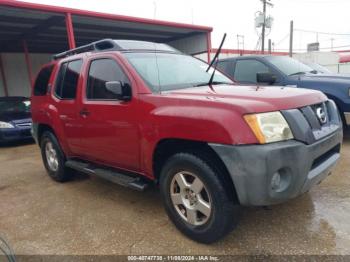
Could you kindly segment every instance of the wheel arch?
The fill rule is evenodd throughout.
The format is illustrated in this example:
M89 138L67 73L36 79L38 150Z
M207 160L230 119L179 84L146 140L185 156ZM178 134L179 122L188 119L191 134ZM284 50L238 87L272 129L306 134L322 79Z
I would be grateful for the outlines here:
M40 145L41 138L43 134L45 131L49 131L52 132L57 138L57 134L56 136L54 129L49 125L45 124L38 124L37 131L37 138Z
M182 139L167 138L159 141L156 146L154 150L153 157L153 174L157 185L159 180L162 168L166 162L169 158L177 153L190 153L195 155L199 157L205 161L216 171L220 172L224 181L224 185L228 191L233 193L231 195L233 201L238 201L237 192L233 181L228 171L226 166L219 156L206 142L190 140Z

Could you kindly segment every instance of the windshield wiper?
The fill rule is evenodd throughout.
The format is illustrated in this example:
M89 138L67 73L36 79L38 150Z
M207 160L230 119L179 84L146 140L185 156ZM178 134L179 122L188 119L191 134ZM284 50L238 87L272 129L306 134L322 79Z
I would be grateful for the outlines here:
M288 75L289 76L299 75L303 75L307 73L305 72L300 71L300 72L293 73Z
M212 81L210 84L213 85L231 85L231 83L218 81ZM193 85L193 87L197 87L210 85L209 84L209 83L208 82L204 82L202 83L201 83Z
M225 33L222 40L220 45L212 61L206 71L207 72L208 72L210 68L214 65L214 69L208 83L208 85L212 85L214 76L215 74L217 64L219 55L221 51L223 45L226 38L226 33ZM214 64L215 62L215 66Z

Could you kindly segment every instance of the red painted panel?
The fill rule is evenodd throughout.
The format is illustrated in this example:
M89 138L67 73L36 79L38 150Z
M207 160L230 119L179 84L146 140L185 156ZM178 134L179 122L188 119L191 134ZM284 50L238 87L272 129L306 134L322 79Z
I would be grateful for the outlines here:
M171 22L165 21L134 17L122 15L109 14L98 12L77 9L62 7L39 4L34 3L30 3L12 0L1 0L0 5L10 6L20 8L24 8L28 9L44 11L48 12L61 13L63 14L68 13L75 15L87 16L105 19L123 21L156 25L188 29L210 32L214 29L206 26L193 25L181 23Z
M66 25L67 35L69 46L70 49L74 49L76 46L74 32L72 20L71 14L70 13L66 13L65 22L66 20Z
M350 62L350 52L345 52L347 53L343 52L345 53L339 53L339 63L346 63Z
M212 51L211 42L211 32L208 32L207 35L207 62L210 63L211 61L211 49Z
M30 86L33 87L34 83L32 72L32 67L29 55L29 53L26 41L24 39L23 42L22 41L24 51L26 64L28 73L28 78L30 82Z

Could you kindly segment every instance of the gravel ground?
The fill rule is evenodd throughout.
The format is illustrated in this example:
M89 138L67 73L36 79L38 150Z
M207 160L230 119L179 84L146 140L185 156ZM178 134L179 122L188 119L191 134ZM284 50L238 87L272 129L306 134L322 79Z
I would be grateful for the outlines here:
M23 144L0 147L0 235L6 237L17 254L91 255L110 254L134 255L177 254L239 255L250 254L284 255L295 254L317 254L350 254L350 179L349 175L350 165L350 138L346 138L343 144L341 161L332 175L305 195L281 205L265 208L244 208L241 221L237 229L224 239L212 245L199 244L188 239L179 233L167 217L162 206L159 193L155 187L142 193L118 186L98 178L77 174L72 181L62 184L54 182L47 176L42 163L38 146L31 144Z

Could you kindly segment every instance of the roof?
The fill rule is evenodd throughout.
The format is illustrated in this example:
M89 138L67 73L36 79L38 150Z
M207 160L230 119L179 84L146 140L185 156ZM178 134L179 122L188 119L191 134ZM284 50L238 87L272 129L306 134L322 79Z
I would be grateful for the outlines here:
M104 13L61 7L53 6L10 0L2 0L0 3L0 32L1 36L0 45L0 52L23 52L22 40L26 40L27 45L30 52L51 53L61 52L68 49L68 44L65 18L67 14L71 15L73 24L76 46L84 45L104 38L123 39L142 40L165 43L188 37L210 32L213 31L211 27L202 26L171 22Z

